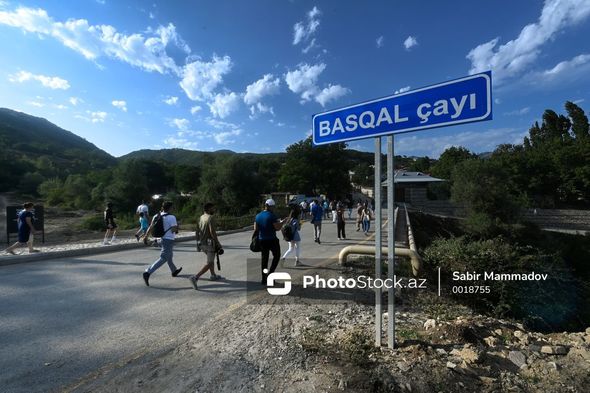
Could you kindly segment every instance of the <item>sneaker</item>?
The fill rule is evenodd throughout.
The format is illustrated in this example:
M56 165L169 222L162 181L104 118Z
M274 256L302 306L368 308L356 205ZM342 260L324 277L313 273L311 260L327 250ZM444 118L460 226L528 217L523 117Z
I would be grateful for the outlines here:
M137 241L138 243L140 239L138 235L136 234L134 235Z
M195 276L191 276L189 279L195 290L198 290L198 286L197 284L198 278Z
M360 231L360 228L357 228L356 231Z
M342 240L342 238L338 237L338 240Z
M182 267L181 267L177 269L172 273L172 277L177 277L180 272L182 271Z
M104 241L103 240L102 245L107 246L105 245L110 245L110 242L106 241Z
M149 281L150 273L146 272L143 273L143 278L146 285L147 286L149 287Z
M296 260L295 263L295 265L293 266L297 267L302 266L302 263L298 260Z
M211 281L216 281L221 280L224 278L220 275L216 274L215 275L211 275L210 280Z

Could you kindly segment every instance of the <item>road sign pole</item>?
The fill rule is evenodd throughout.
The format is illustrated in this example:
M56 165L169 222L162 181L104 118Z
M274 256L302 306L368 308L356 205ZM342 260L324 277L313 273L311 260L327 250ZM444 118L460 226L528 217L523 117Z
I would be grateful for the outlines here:
M396 228L395 215L395 187L394 178L395 174L394 167L394 136L391 135L387 137L387 204L388 209L387 213L388 219L388 278L394 283L395 267L395 232ZM393 350L395 346L395 319L394 300L395 290L393 284L388 290L388 325L387 327L388 347Z
M374 187L375 211L375 278L381 279L382 271L381 272L382 246L382 232L381 228L382 216L381 189L381 138L377 137L375 140ZM382 289L380 287L375 289L375 345L380 348L381 345L382 327Z

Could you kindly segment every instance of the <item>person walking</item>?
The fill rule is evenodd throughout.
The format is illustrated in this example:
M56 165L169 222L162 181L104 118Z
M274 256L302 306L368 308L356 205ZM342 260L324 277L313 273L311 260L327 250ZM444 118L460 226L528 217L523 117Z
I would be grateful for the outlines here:
M323 214L323 208L318 204L320 203L315 203L313 208L311 212L311 222L314 226L314 241L321 245L320 235L321 237L321 230Z
M351 218L353 207L353 201L351 200L347 200L348 216L349 221Z
M18 235L18 241L4 250L7 253L15 255L14 250L19 247L27 245L28 247L29 253L36 253L40 251L33 248L33 236L36 231L33 224L34 222L34 204L30 202L23 203L23 210L19 212L17 221Z
M261 284L266 286L267 280L267 276L275 271L281 256L280 245L279 240L275 233L280 230L286 219L280 220L274 213L275 201L272 199L267 199L265 202L264 210L256 215L254 225L254 231L257 235L260 242L261 252L261 271L262 277ZM269 253L272 253L273 258L269 271L268 269Z
M336 218L336 216L337 204L335 200L332 200L330 203L329 207L332 215L332 223L336 223L337 216Z
M338 239L341 240L345 240L346 238L345 229L345 225L344 208L343 204L339 204L337 207L336 216L337 214L337 229Z
M102 245L108 245L115 242L116 240L117 225L114 219L115 217L112 209L113 205L111 202L108 202L106 208L104 212L104 219L106 230L104 239ZM107 239L112 235L110 240Z
M324 200L322 204L322 207L324 211L324 219L329 219L329 215L328 211L329 205L327 200Z
M300 204L302 219L305 219L307 215L308 205L306 200L303 200Z
M206 203L204 206L204 212L200 217L196 230L197 246L197 250L206 254L206 262L202 269L195 275L189 278L195 290L198 290L198 279L208 271L211 273L210 280L215 281L223 278L215 273L215 257L217 253L222 247L218 239L214 217L215 209L213 203Z
M172 277L176 277L181 271L183 267L177 268L176 267L173 262L173 251L175 236L178 232L178 224L175 216L171 214L172 206L172 202L166 201L162 204L161 212L153 217L152 222L147 231L146 237L153 232L155 236L161 238L161 251L159 259L155 261L152 265L147 268L143 274L143 278L146 286L149 286L149 278L154 272L166 262L171 272Z
M365 235L368 235L370 228L371 215L371 211L368 206L365 206L362 213L362 221L363 231Z
M144 199L142 202L138 207L137 206L136 213L138 216L143 212L146 218L150 223L149 208L149 207Z
M364 208L361 202L358 202L357 207L357 214L356 221L357 227L356 231L360 231L361 226L362 222L362 215Z
M135 237L138 242L146 235L148 227L149 227L149 222L145 214L142 210L139 214L139 223L140 227L136 233L135 232Z
M300 245L301 239L300 234L301 224L298 218L299 215L296 209L292 209L289 217L285 225L291 226L292 235L292 239L288 241L289 247L282 257L282 260L285 261L287 256L293 251L295 251L295 266L301 266L300 259Z

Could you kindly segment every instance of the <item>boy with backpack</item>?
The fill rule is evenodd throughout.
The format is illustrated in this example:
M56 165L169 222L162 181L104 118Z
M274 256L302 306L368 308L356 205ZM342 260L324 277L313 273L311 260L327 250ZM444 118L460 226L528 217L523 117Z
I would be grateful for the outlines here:
M166 262L171 270L172 277L176 277L181 271L182 267L177 269L173 262L173 250L175 235L178 231L178 224L175 216L170 213L172 206L172 202L167 201L162 204L161 212L154 216L151 224L147 231L146 237L153 233L153 236L161 238L161 253L159 259L146 269L143 274L143 278L146 286L149 286L149 279L151 274L153 273Z

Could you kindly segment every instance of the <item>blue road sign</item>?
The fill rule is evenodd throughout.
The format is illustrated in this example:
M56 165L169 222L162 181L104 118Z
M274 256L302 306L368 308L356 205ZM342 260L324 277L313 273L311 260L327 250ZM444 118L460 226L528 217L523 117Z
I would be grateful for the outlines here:
M313 115L313 145L320 145L421 130L492 119L491 71L489 71L435 85L357 104Z

